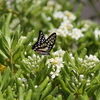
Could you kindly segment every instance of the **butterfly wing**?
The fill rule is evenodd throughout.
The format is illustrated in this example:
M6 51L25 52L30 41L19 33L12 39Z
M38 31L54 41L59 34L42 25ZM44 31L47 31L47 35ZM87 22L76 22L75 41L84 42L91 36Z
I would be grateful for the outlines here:
M36 43L32 46L32 49L36 50L36 48L40 45L46 40L42 31L40 29L38 39Z
M44 42L47 44L48 49L47 52L50 52L53 47L56 40L56 33L51 34Z
M42 44L45 40L46 40L42 31L40 29L39 34L38 41L38 45Z
M51 55L49 53L53 47L54 44L56 40L56 33L54 33L50 35L42 44L38 46L36 50L38 53L38 54L43 55Z

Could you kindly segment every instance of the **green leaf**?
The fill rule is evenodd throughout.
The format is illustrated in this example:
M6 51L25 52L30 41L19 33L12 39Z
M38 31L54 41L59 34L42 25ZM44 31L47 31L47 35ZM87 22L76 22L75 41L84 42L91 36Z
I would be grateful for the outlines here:
M42 100L50 93L52 86L51 82L50 84L49 82L45 89L44 91L43 89L42 95L40 100Z
M88 89L87 93L90 98L94 93L100 86L100 85L93 85L89 88L91 89Z
M25 100L31 100L32 92L31 88L30 90L29 88L28 92L25 97Z
M9 76L11 72L9 68L10 67L6 68L2 77L2 82L0 86L0 90L2 90L6 85L10 77L11 76Z
M56 95L58 91L58 86L56 86L51 92L49 95L56 96Z
M3 96L3 94L0 90L0 98L1 100L5 100Z
M6 21L9 25L11 20L12 14L13 13L9 13L6 19Z
M74 94L72 92L67 99L68 100L74 100L75 98Z
M33 39L34 33L36 31L32 30L34 31L28 33L26 37L27 38L23 40L22 44L24 45L28 45Z
M63 90L68 94L72 93L71 92L66 86L64 82L61 78L58 78L58 82L59 81L61 85Z
M96 100L100 100L100 88L99 88L96 93Z
M7 57L4 52L0 50L0 54L6 59Z
M35 91L32 95L32 100L41 100L39 99L40 97L40 93L38 92L36 93Z
M98 71L100 68L100 64L97 64L94 68L89 71L89 73L91 73L95 71Z
M28 81L28 89L32 89L33 92L37 91L36 90L34 83L34 81L33 80L29 78Z
M83 95L79 95L78 98L80 100L90 100L86 92L84 92Z
M21 62L19 62L22 70L26 72L24 73L28 72L26 73L31 73L31 71L24 63L20 61Z
M57 98L57 100L63 100L62 97L62 95L58 95Z
M9 13L6 20L5 24L4 24L2 32L3 32L2 35L2 37L3 35L6 41L7 41L7 45L8 47L6 48L11 49L11 36L10 31L9 24L11 17L11 15L13 14Z
M18 100L24 100L24 91L22 87L19 87L19 91Z
M87 49L85 47L81 52L80 56L79 57L84 59L85 56L87 52Z
M86 80L84 79L81 83L79 90L78 90L81 95L83 93L86 86Z
M47 86L49 79L48 75L44 80L39 86L37 89L37 91L41 91L40 92Z
M11 87L9 85L7 89L8 94L8 98L11 100L13 100L13 92Z
M52 100L53 96L49 95L43 100Z

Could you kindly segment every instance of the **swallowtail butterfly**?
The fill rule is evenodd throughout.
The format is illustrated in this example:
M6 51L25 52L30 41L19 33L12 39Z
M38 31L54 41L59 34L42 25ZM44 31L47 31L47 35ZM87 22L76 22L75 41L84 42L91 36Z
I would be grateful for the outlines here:
M54 44L56 39L56 33L52 33L46 40L43 33L40 29L38 39L36 43L32 46L32 49L37 52L39 53L37 54L44 55L50 55L50 53L49 53L53 47Z

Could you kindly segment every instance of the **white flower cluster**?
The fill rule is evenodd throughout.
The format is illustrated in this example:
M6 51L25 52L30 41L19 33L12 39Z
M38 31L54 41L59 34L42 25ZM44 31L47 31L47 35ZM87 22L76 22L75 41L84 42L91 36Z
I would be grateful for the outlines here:
M65 52L65 51L61 49L53 53L51 54L58 57L63 57L63 56Z
M100 29L96 28L94 31L94 34L97 41L99 36L100 39Z
M68 11L63 11L65 12L59 11L54 13L54 18L57 19L63 19L64 21L68 20L72 21L76 19L76 16L72 13Z
M82 34L82 31L79 29L76 28L72 29L72 32L68 34L74 39L77 40L85 35Z
M69 35L70 31L69 30L73 28L73 25L69 22L71 21L65 21L63 22L62 22L58 29L55 30L57 34L57 35L65 37L68 35Z
M59 11L54 13L54 18L57 19L61 19L62 21L58 29L51 30L51 32L55 32L54 31L58 34L57 35L65 37L69 36L73 39L78 40L80 38L84 36L84 34L83 34L81 29L75 28L74 27L72 24L72 20L73 22L76 18L76 16L72 13L68 11L63 11L65 12Z
M28 56L28 59L23 59L23 62L28 66L26 67L32 68L32 67L36 69L37 68L39 67L38 62L39 64L42 58L43 60L43 56L40 57L34 54L33 54L32 58L31 56Z
M93 24L95 24L90 20L83 20L79 22L78 23L79 27L81 25L82 26L81 31L84 32L88 30L91 26Z
M81 65L87 68L93 68L97 65L96 64L100 62L100 61L95 55L91 55L91 53L88 57L87 54L84 59L80 58L79 59L80 63L81 61Z
M82 71L86 72L91 70L93 68L98 64L100 63L100 61L95 55L91 55L91 53L88 57L87 55L83 58L85 59L79 58L78 59L81 65L82 68L83 66L82 70L83 69ZM78 75L80 76L78 78L74 76L72 76L72 80L76 83L77 83L77 86L81 84L81 81L85 80L83 79L86 78L85 74L83 73L79 73L74 69L73 68L73 72L77 74ZM85 85L89 85L90 83L90 76L87 76L87 77L86 81L87 79L87 84ZM70 56L73 61L75 60L75 59L71 53ZM94 76L95 71L89 74L92 76ZM70 68L69 66L68 68ZM70 63L69 64L70 66ZM74 84L74 83L73 82L73 84Z
M59 10L63 7L54 0L50 0L46 3L48 4L42 8L45 10L53 11L54 9L54 7Z
M58 76L60 71L63 66L64 68L63 62L64 64L63 59L64 51L63 50L59 50L55 52L51 55L54 55L55 57L56 58L52 58L47 60L48 68L52 65L52 70L50 74L51 74L51 78L53 79L57 76Z

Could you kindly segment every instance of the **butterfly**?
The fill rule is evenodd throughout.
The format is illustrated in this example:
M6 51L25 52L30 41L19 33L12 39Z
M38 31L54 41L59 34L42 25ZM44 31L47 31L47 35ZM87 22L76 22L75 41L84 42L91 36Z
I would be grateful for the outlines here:
M37 54L44 55L50 55L50 53L49 53L53 47L56 40L56 33L53 33L46 39L42 31L40 29L38 39L36 43L32 46L32 49L37 52L39 53Z

